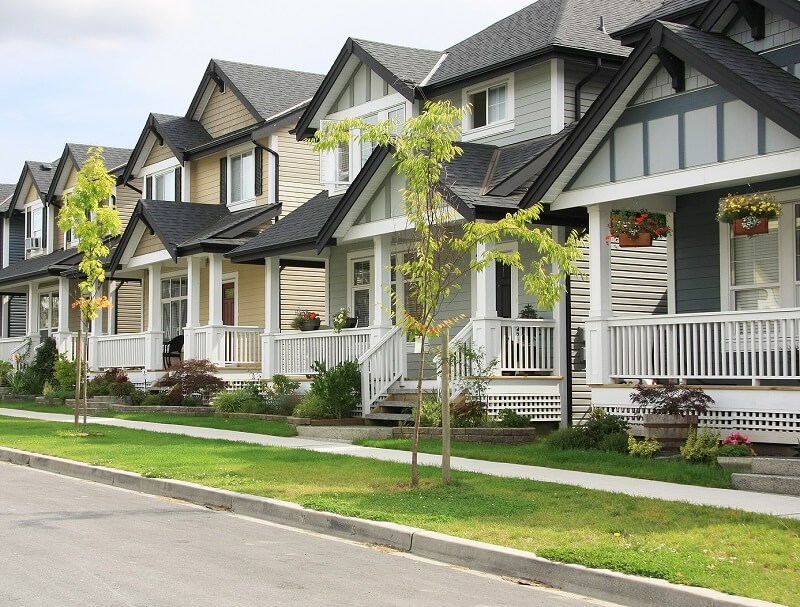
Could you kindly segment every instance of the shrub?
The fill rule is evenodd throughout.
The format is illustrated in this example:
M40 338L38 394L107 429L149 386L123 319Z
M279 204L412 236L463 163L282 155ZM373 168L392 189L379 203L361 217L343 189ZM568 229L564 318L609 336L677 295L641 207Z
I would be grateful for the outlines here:
M0 386L8 386L8 375L13 371L13 366L11 362L4 360L0 360Z
M511 428L522 428L530 426L530 419L518 413L512 409L502 409L497 416L497 423L500 427Z
M252 390L246 389L240 389L232 391L218 393L213 399L212 404L218 412L226 413L255 412L251 410L263 406L263 401L259 398L253 397Z
M622 452L627 452L627 432L629 428L629 424L622 418L612 414L608 414L603 408L594 408L584 428L589 440L590 444L599 447L606 437L612 435L625 435L624 445Z
M114 395L112 391L116 383L123 383L128 381L128 377L121 369L115 368L111 368L96 376L87 383L87 395L90 399L95 396L107 396Z
M440 399L433 394L424 394L420 414L420 425L426 427L440 427L442 424L442 404Z
M41 394L44 382L44 380L34 369L23 367L9 374L7 380L12 394Z
M42 382L52 380L54 372L54 367L59 357L56 342L51 336L43 340L34 350L34 355L29 367L34 373L40 377Z
M119 375L116 381L109 385L109 394L116 397L123 398L131 397L137 391L136 387L127 379L127 376Z
M752 448L746 445L740 444L724 444L717 449L716 454L717 457L750 457L755 455L755 454Z
M157 387L172 387L168 400L172 403L179 404L188 396L198 394L206 400L226 387L224 381L212 374L218 370L215 365L204 359L191 359L179 362L173 366L171 371L153 384Z
M587 436L582 427L568 427L566 428L560 428L552 432L545 437L545 442L552 448L560 450L583 450L591 448Z
M451 422L453 427L465 428L482 426L486 424L485 406L484 402L472 400L464 400L452 406L451 415Z
M301 401L294 410L294 415L300 417L305 417L319 419L327 417L327 409L324 403L318 395L310 393L309 392Z
M204 405L203 399L197 396L190 396L183 399L181 405L185 407L200 406Z
M628 437L627 433L614 433L603 436L601 440L597 444L597 449L605 452L628 454Z
M360 403L361 395L361 376L357 361L346 361L328 369L323 361L317 361L311 367L316 373L311 382L310 394L316 397L323 406L324 418L335 418L339 419L351 416L354 408Z
M709 407L714 404L714 400L700 388L691 388L678 384L669 384L648 386L640 383L635 388L630 397L631 402L639 407L639 413L648 413L674 415L696 415L706 413Z
M76 362L68 359L65 355L61 354L55 362L53 376L58 385L59 386L64 389L72 389L74 391L76 380Z
M661 446L656 438L651 438L639 441L633 435L628 435L627 450L630 455L634 457L647 458L651 458L661 450Z
M719 445L719 436L718 431L710 428L703 428L698 432L695 428L691 431L684 446L680 448L681 457L690 462L707 462L711 461L716 457Z
M267 388L263 395L265 403L263 412L275 415L291 415L295 405L294 393L299 387L299 382L291 380L284 375L276 374Z
M145 394L141 401L141 406L157 406L155 407L165 406L167 403L167 399L165 394L159 393Z
M140 390L136 389L133 393L128 396L128 399L131 405L138 406L142 405L147 395L148 394Z

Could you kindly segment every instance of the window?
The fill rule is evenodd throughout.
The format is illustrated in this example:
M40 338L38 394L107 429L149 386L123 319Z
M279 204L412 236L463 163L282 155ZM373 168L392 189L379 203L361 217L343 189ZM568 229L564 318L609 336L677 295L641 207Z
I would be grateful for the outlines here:
M770 221L770 232L755 237L743 236L735 236L731 229L730 256L730 276L733 310L754 310L779 308L781 303L779 260L779 222L777 218Z
M164 339L168 340L182 333L187 321L188 291L187 280L186 276L163 279L161 283L162 317L162 326L164 333Z
M255 198L255 162L253 150L234 155L229 157L230 165L230 202L235 203L243 201L251 200Z
M41 204L35 204L25 209L25 234L26 238L25 247L26 252L31 251L35 254L45 247L44 234L44 214L45 210Z
M472 128L479 128L506 120L508 118L507 97L507 85L503 84L468 94L469 103L472 105Z
M369 326L370 322L371 280L371 260L358 260L352 261L352 281L351 288L352 310L353 315L357 318L357 327L364 327Z
M57 292L40 294L39 319L39 328L40 334L44 337L49 336L58 331L58 317L59 297Z
M171 170L154 175L153 178L154 196L156 200L171 201L175 201L175 169L171 169Z

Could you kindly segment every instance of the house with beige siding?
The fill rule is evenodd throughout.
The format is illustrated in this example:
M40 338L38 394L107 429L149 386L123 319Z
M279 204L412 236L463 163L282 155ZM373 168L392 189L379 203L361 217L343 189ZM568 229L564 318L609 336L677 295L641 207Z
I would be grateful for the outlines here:
M3 268L0 272L0 287L3 292L3 335L0 339L0 356L7 360L46 337L54 337L60 352L71 355L80 321L79 312L70 305L79 296L76 242L57 227L56 219L63 195L71 190L77 182L77 173L88 157L91 146L78 144L66 144L60 158L53 162L26 162L13 194L4 204L3 246ZM104 161L110 172L119 174L132 150L108 147L103 150ZM118 186L109 202L119 207L123 216L130 215L132 189ZM115 329L110 317L95 323L94 331Z
M282 269L285 281L281 299L265 299L265 270L259 265L236 263L223 255L274 225L318 191L319 159L289 133L322 79L319 75L212 59L184 116L150 114L121 181L142 180L142 193L110 262L112 280L141 284L143 318L137 332L98 336L93 341L92 368L121 367L163 371L162 351L165 343L175 340L185 358L205 358L219 366L228 378L248 379L262 367L261 345L266 313L276 311L288 328L294 309L301 306L326 307L324 260L287 260Z
M608 35L605 28L626 26L661 2L614 3L610 8L582 0L542 1L527 7L444 51L412 48L349 38L295 128L300 141L329 123L353 116L370 121L391 120L399 124L421 112L425 100L448 100L458 106L472 106L462 125L462 154L448 166L441 188L460 220L493 221L516 209L533 180L558 150L582 114L622 64L629 51ZM392 269L408 252L409 228L402 210L403 179L395 171L389 150L367 146L356 138L320 159L323 190L273 227L227 254L234 262L267 264L267 298L276 297L283 280L280 263L289 256L324 259L328 269L328 314L346 307L358 326L337 333L326 329L301 334L282 332L278 316L267 318L263 373L309 374L313 361L324 358L329 365L345 359L358 359L362 374L362 413L375 419L401 419L383 404L420 371L418 354L400 331L392 314L392 293L409 308L408 286ZM582 366L582 349L575 350L570 305L571 292L554 311L542 310L515 270L498 265L465 277L461 287L446 304L443 316L464 318L453 330L452 349L462 343L485 349L487 357L498 361L488 396L490 415L509 407L537 422L566 423L572 418L574 371ZM557 212L547 207L539 220L562 240L571 229L585 230L588 225L585 209ZM628 252L619 254L621 264L649 263L652 257L665 274L662 249L631 263ZM519 252L523 259L534 259L539 253L518 242L502 242L498 247ZM660 302L658 294L629 293L632 300L649 309ZM538 309L538 318L520 318L526 305ZM433 368L421 371L435 385Z
M542 200L554 211L586 209L589 221L589 316L585 323L586 372L592 403L635 422L635 411L629 400L633 382L679 382L701 386L716 402L700 421L725 433L736 430L756 441L796 445L800 437L800 248L800 4L794 0L739 2L715 0L709 2L669 3L614 35L633 48L630 56L524 195L522 206ZM614 275L614 248L604 243L608 221L615 210L644 208L667 214L674 230L666 244L667 286L665 307L652 311L631 309L615 298L614 282L623 279L630 289L648 288L636 275ZM754 217L752 229L717 220L719 206L729 195L744 196L758 193L771 196L782 210L777 217Z

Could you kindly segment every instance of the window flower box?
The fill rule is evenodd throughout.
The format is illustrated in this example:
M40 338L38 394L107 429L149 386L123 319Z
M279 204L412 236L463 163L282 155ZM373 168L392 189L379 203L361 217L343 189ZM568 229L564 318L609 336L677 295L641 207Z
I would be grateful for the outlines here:
M718 222L729 223L733 225L733 231L735 235L746 235L750 236L767 233L769 229L769 220L780 215L781 207L774 195L767 193L749 193L747 194L729 194L720 200L719 207L716 218Z

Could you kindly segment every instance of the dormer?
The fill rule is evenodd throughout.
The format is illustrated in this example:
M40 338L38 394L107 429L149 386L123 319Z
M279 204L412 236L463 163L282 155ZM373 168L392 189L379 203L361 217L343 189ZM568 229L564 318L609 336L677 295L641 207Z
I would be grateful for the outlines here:
M47 196L54 174L54 163L37 161L26 161L10 202L4 216L9 217L15 214L21 214L24 220L24 257L28 259L52 252L53 228L55 213L54 207L46 205Z
M404 47L361 40L348 39L299 122L296 130L298 141L310 136L318 129L346 118L359 117L371 124L390 119L400 127L406 119L419 111L418 92L442 57L442 52ZM355 178L373 151L373 145L354 140L330 153L324 154L320 162L321 181L328 189L331 196L342 193Z

